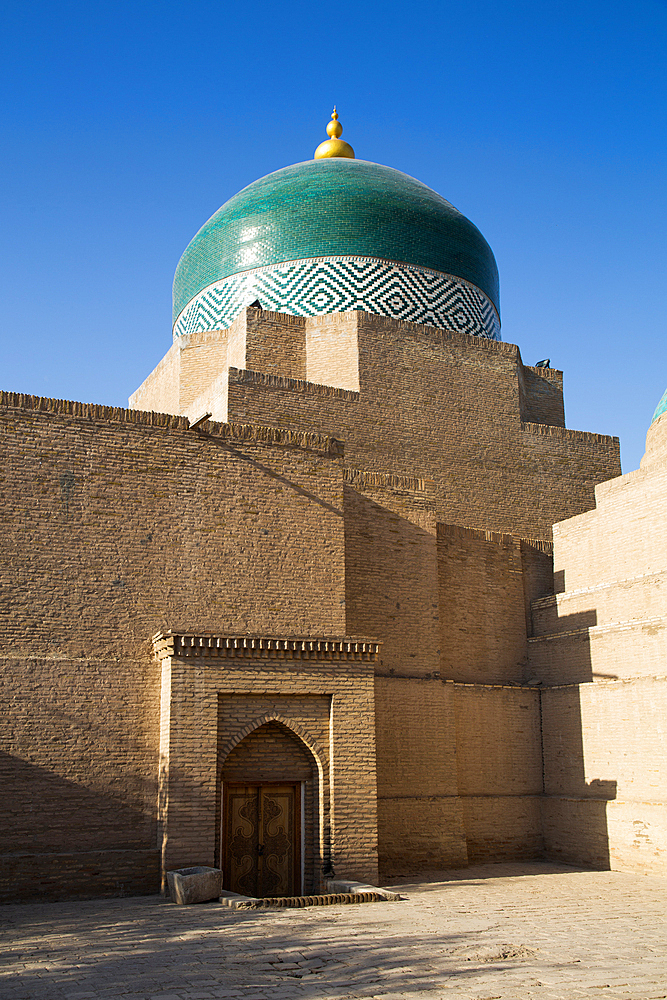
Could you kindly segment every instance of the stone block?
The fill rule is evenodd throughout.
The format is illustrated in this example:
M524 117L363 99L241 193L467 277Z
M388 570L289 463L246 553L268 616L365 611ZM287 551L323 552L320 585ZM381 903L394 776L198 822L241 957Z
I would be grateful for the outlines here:
M219 897L222 889L222 870L205 866L196 866L167 872L169 892L172 901L180 905L191 904L209 901Z

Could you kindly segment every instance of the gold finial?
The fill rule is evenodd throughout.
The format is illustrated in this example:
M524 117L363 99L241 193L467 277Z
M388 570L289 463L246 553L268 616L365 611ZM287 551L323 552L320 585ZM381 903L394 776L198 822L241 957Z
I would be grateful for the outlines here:
M354 150L349 144L340 138L343 131L343 127L338 120L338 114L335 105L331 117L331 121L327 124L326 131L330 138L322 142L315 151L314 158L342 157L349 158L355 158Z
M338 138L342 135L343 127L338 120L338 114L335 106L331 118L332 120L327 124L326 131L330 138Z

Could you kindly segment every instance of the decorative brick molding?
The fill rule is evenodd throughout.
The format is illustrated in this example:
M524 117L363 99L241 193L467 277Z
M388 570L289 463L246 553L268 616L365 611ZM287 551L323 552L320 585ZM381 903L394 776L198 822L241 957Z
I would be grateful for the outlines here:
M292 660L338 660L375 663L382 643L369 639L327 638L287 638L244 636L221 636L174 632L170 631L157 633L153 638L153 646L156 658L200 656L265 660L269 659Z
M412 492L426 492L427 486L432 485L431 481L423 478L405 476L376 472L372 472L346 467L343 471L343 481L358 488L373 488L406 490Z
M547 424L521 421L521 431L545 437L554 437L565 440L570 440L581 444L598 443L619 449L619 437L592 432L581 431Z
M0 391L0 407L9 407L82 418L91 420L116 421L186 430L190 425L186 417L176 415L93 404L5 391Z
M332 437L317 433L277 428L262 425L206 421L198 426L197 430L209 436L236 442L256 442L272 446L290 447L317 452L325 455L342 456L344 452L344 443Z

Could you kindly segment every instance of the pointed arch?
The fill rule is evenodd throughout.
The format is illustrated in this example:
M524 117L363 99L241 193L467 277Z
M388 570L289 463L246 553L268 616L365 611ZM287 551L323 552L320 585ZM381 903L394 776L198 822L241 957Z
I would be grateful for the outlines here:
M248 736L264 725L273 722L278 722L290 730L302 741L313 757L318 773L319 780L323 780L324 772L324 763L327 759L327 755L317 740L298 723L288 717L276 712L271 712L258 717L234 734L221 749L218 762L219 776L220 777L229 754Z
M257 829L262 828L264 812L261 804L267 795L296 795L298 804L294 807L300 846L294 847L295 855L301 857L300 883L303 891L313 891L320 886L323 870L329 868L330 844L328 755L322 740L317 740L301 721L275 710L261 711L262 706L257 705L258 715L221 743L218 758L218 843L220 867L233 873L235 860L229 853L231 829L228 825L239 802L253 799L256 793L258 806ZM294 789L293 794L287 791L288 786ZM257 873L263 871L258 862Z

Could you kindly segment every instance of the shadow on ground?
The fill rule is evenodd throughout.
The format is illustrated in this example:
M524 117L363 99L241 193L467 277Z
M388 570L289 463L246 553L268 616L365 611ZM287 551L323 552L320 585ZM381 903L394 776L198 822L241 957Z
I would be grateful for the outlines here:
M5 947L0 993L1 1000L76 1000L80 998L138 998L214 997L368 997L432 991L446 982L448 986L525 965L527 976L532 962L555 970L563 966L524 942L502 942L500 938L480 943L480 936L497 926L495 914L460 917L461 933L443 933L423 926L432 904L420 907L401 902L277 911L234 911L215 903L180 908L156 896L135 898L3 907L4 937L14 950ZM471 887L488 876L488 865L483 874L467 870ZM522 874L549 874L550 866L541 865L533 872L524 864ZM446 879L432 886L445 893L446 909ZM397 917L404 905L405 924L397 926ZM562 866L553 866L554 872L574 871ZM505 864L501 876L513 877ZM431 888L420 881L419 891ZM460 888L460 878L452 880Z

